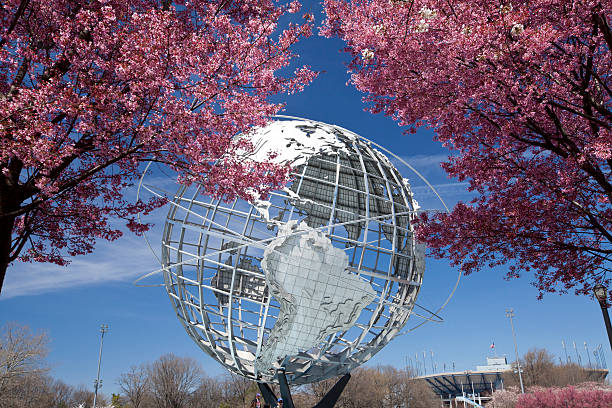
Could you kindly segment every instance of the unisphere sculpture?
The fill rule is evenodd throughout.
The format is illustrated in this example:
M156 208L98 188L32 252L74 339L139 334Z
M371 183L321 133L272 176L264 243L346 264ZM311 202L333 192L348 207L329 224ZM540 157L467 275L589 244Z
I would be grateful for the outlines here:
M180 187L170 203L162 240L162 263L165 285L178 317L188 333L205 352L234 373L263 383L278 382L280 369L289 384L305 384L348 373L369 359L399 333L410 316L423 279L424 267L423 248L415 241L412 222L418 208L409 185L384 154L372 147L369 141L347 130L318 122L294 119L276 121L249 134L256 149L253 158L266 160L273 151L279 153L273 160L293 165L293 179L282 191L273 191L267 200L226 202L203 195L200 186Z

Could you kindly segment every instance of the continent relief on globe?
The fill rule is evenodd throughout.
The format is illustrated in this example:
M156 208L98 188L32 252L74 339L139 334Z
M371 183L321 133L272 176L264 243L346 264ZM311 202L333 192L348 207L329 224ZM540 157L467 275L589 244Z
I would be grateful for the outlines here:
M262 373L279 368L285 358L315 347L329 335L353 327L363 308L375 299L376 293L369 284L347 270L348 264L348 257L344 251L333 246L331 240L322 233L309 227L303 222L290 221L279 228L278 237L266 247L261 264L271 293L280 302L280 311L276 322L255 361L255 371Z

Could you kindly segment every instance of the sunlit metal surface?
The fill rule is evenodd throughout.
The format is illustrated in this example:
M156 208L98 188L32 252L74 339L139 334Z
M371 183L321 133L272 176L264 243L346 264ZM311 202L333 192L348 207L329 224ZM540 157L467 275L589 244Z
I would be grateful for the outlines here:
M346 373L369 359L401 331L411 314L423 279L424 267L423 248L415 242L411 223L418 207L406 182L384 154L372 147L368 140L338 127L308 120L283 121L267 129L266 139L299 144L306 138L321 135L334 138L333 147L316 150L294 169L294 179L283 191L274 191L266 201L254 204L241 200L226 202L204 195L200 186L180 187L171 201L162 239L162 261L165 285L177 314L187 332L205 352L236 374L261 381L276 382L273 369L284 368L290 384L304 384ZM285 299L274 288L262 264L264 252L280 236L279 230L290 224L304 226L295 230L294 234L318 234L337 250L344 251L347 268L341 267L363 295L352 307L358 315L347 328L339 323L336 330L324 332L318 323L302 329L294 322L290 338L301 333L315 339L312 345L308 341L295 343L295 352L278 360L278 354L292 347L278 347L271 353L270 338L285 326L276 324L279 317L298 316L280 312ZM292 279L307 281L309 267L306 262L319 254L315 253L285 261L292 263ZM312 287L319 291L324 277L316 277ZM255 363L265 356L272 357L264 366ZM338 299L334 297L328 310L337 310ZM354 298L355 289L338 295ZM280 246L272 250L286 254L291 252ZM299 316L303 323L313 315ZM319 273L329 272L319 266Z

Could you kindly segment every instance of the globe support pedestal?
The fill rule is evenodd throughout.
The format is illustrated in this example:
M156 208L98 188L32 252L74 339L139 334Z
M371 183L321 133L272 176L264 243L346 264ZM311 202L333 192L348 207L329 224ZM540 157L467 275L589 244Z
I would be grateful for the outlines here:
M277 405L277 398L270 387L267 383L262 383L258 382L257 384L260 391L264 399L264 401L272 407L276 407Z
M333 408L339 397L350 379L350 374L344 374L327 393L320 402L312 408ZM280 389L280 393L283 400L283 408L294 408L294 406L288 385L285 373L282 370L277 373ZM257 382L258 386L265 401L272 407L277 407L277 398L267 383L261 383Z
M337 401L351 377L350 374L344 374L336 383L327 393L324 397L314 408L332 408Z
M285 372L283 371L277 371L277 375L279 383L280 393L283 400L283 408L295 408L292 399Z

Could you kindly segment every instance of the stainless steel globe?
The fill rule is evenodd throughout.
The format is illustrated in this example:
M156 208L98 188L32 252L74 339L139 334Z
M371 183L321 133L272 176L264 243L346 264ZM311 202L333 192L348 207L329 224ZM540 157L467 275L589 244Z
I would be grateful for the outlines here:
M180 186L170 204L162 239L162 263L165 286L181 323L200 348L235 374L263 382L276 382L276 370L284 370L290 384L305 384L347 373L372 357L400 332L411 315L423 279L424 267L423 249L415 240L411 223L418 208L407 182L384 154L374 148L368 140L342 128L310 120L279 120L250 134L256 149L254 157L267 158L270 151L277 151L276 161L293 164L293 179L284 189L272 192L267 199L223 201L206 196L199 185Z

